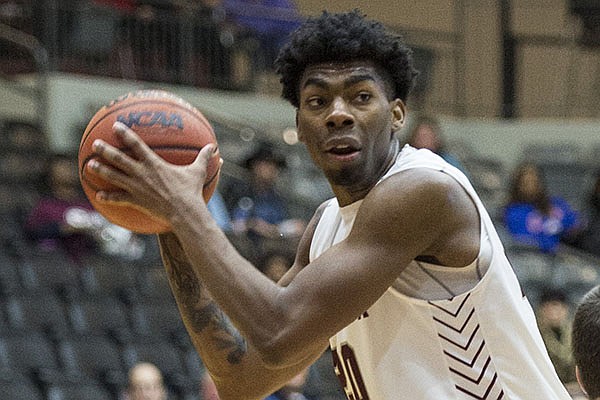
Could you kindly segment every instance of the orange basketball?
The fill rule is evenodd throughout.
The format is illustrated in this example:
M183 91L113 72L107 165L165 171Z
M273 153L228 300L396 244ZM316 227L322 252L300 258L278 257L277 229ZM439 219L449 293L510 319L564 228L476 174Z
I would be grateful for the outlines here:
M193 162L201 148L210 143L217 143L216 137L210 124L201 112L184 100L169 92L158 90L142 90L121 96L100 109L91 119L85 130L80 143L78 158L80 180L85 193L95 209L109 221L132 231L145 234L168 232L170 228L169 223L160 217L151 214L147 210L130 206L98 203L95 199L96 192L100 190L113 190L118 188L104 180L86 173L85 166L88 161L93 158L92 144L95 139L101 139L129 154L129 152L111 129L116 121L124 123L137 133L151 149L168 162L180 165L186 165ZM210 159L203 191L203 200L207 203L214 191L219 180L220 158L218 151Z

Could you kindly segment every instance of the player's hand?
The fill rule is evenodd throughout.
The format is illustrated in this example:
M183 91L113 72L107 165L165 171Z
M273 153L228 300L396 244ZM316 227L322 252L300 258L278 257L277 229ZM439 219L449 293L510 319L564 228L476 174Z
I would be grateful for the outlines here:
M90 160L86 166L90 172L111 183L121 189L114 191L98 191L97 200L105 202L128 203L145 209L168 220L176 212L177 208L189 204L201 203L203 187L206 178L208 162L216 150L216 145L210 144L204 146L192 164L182 166L169 163L159 156L147 146L135 132L122 123L116 122L112 128L128 151L128 154L101 140L96 140L93 145L93 149L98 158Z

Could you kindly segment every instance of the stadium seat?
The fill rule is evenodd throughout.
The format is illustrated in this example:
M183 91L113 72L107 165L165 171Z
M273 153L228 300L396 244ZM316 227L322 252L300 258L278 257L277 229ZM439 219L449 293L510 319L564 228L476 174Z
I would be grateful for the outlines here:
M15 263L14 259L3 252L0 252L0 298L2 298L19 293L22 289L20 278Z
M106 389L99 384L91 383L56 383L48 386L46 389L46 399L51 400L111 400L115 399Z
M65 313L64 307L59 298L51 293L44 293L44 296L35 296L17 295L6 298L0 302L6 313L7 319L7 328L12 332L20 334L26 334L30 332L40 332L54 339L65 337L69 332L69 327Z
M127 340L131 335L131 326L125 306L115 297L101 297L95 298L83 297L74 301L67 305L67 314L74 334L81 335L107 335L118 341Z
M58 353L66 374L77 381L89 382L90 380L102 383L106 389L113 393L115 393L126 385L126 372L119 346L107 337L100 335L87 335L72 338L62 341L58 344Z
M22 279L24 287L30 292L49 291L53 292L67 299L77 295L81 290L81 285L79 275L79 269L65 253L58 249L48 251L36 249L31 246L28 250L27 254L22 257L18 266Z
M592 179L593 169L584 163L576 162L569 162L547 161L539 164L542 173L547 184L547 189L549 193L560 196L569 202L575 209L580 211L585 209L587 197L592 185Z
M55 348L51 341L39 332L28 332L28 334L4 336L0 337L0 353L8 368L13 371L19 371L26 376L35 376L35 380L41 384L50 384L59 380L62 375L62 370L60 366Z
M87 258L86 263L81 272L83 289L85 295L96 297L113 297L115 296L125 303L130 303L134 301L137 296L136 283L136 267L129 263L111 257L98 254Z
M147 300L153 301L174 302L174 298L169 285L165 270L162 266L155 266L157 267L143 268L139 268L138 285L140 296L142 301Z
M185 329L179 312L176 303L172 301L166 303L155 301L153 302L140 302L132 305L130 310L134 333L141 336L150 337L157 336L164 339L171 339L177 336L179 332L184 331Z
M28 380L21 381L5 382L0 379L0 399L13 400L44 400L42 393L36 385Z

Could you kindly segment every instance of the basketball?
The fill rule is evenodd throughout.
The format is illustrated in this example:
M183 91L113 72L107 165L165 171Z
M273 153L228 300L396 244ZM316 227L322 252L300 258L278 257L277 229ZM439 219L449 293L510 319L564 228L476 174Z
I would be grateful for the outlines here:
M217 143L216 137L210 124L203 114L186 101L169 92L160 90L141 90L124 95L103 106L90 120L81 139L78 155L79 176L83 190L94 208L110 222L135 232L145 234L163 233L170 230L170 223L159 217L151 214L147 210L128 205L102 204L95 199L96 192L102 190L119 190L116 186L86 172L85 165L93 157L92 144L97 139L101 139L126 153L132 155L114 133L112 127L116 121L122 122L138 134L145 143L158 155L172 164L185 165L192 163L202 148L209 143ZM207 177L203 190L203 201L208 202L214 191L219 180L220 158L218 151L210 159L207 171Z

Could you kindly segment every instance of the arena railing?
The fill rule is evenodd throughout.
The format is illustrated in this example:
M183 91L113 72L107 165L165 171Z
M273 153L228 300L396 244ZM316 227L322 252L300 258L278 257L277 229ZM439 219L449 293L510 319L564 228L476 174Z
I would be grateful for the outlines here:
M23 17L12 26L39 38L48 53L51 71L86 74L91 75L231 90L251 90L255 74L252 56L258 43L247 32L239 29L205 9L184 10L170 9L143 9L129 12L95 2L74 2L74 6L58 1L48 1L53 6L30 8L23 2L21 13ZM16 63L22 55L18 51L8 55Z

